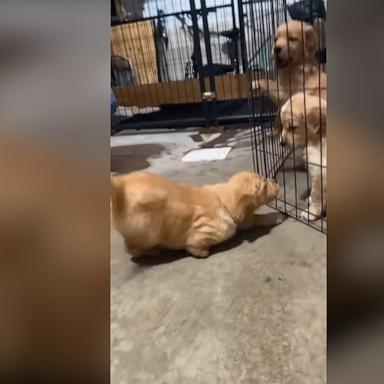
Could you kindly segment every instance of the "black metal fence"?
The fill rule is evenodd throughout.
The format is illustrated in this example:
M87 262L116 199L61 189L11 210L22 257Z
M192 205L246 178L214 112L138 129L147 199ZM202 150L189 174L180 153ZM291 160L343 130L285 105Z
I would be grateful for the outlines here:
M324 90L325 62L325 4L320 0L287 1L280 0L126 0L131 5L126 7L126 13L112 19L112 87L120 105L116 117L115 129L171 128L251 122L254 167L257 172L277 179L281 187L274 207L326 233L325 211L326 207L326 94ZM280 29L279 44L287 45L281 50L286 52L286 62L278 61L272 54L277 43L275 39L277 28L285 24L284 31ZM308 24L312 25L316 49L307 54ZM287 25L292 19L301 22L294 37ZM320 120L317 136L313 136L313 125L310 120L317 116ZM289 114L280 119L284 103ZM304 115L299 125L295 118L296 114ZM288 145L283 147L280 143L283 136ZM302 93L302 100L297 100L296 93ZM302 130L300 142L298 124Z
M200 126L248 122L250 113L248 98L250 87L250 70L264 70L255 67L255 63L269 65L264 59L259 60L253 55L264 54L261 49L257 52L251 47L255 16L252 12L251 2L238 0L151 0L130 2L132 9L125 17L114 18L112 22L112 80L113 90L120 104L116 120L120 128L128 128ZM260 36L259 45L268 44L268 35ZM255 98L253 108L261 109L261 101Z
M327 167L326 140L326 84L325 61L325 7L323 2L313 0L290 3L284 1L248 2L248 12L256 16L252 18L256 26L250 30L254 33L248 40L252 42L248 48L252 51L248 55L256 58L256 67L263 57L271 58L272 68L268 73L252 72L253 91L251 100L259 98L260 93L268 94L275 102L273 111L268 104L263 104L259 110L251 112L251 125L254 167L257 172L277 180L280 186L279 195L271 206L323 232L327 231L326 214L326 171ZM260 119L263 115L270 116L278 108L275 120L261 124ZM269 36L270 43L264 45L259 41L265 41L264 36ZM265 54L251 55L261 49Z

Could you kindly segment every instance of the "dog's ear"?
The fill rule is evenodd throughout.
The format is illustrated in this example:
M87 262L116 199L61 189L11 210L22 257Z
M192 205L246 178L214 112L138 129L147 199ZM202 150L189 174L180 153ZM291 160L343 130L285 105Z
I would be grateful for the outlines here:
M313 28L310 24L304 23L303 24L304 41L304 45L305 53L307 58L313 58L315 54L316 51L317 41L315 32Z
M313 131L311 132L315 135L319 135L321 130L321 135L325 135L326 131L326 119L327 119L325 107L323 106L319 107L315 106L317 107L312 107L307 114L307 121L308 127Z
M259 185L256 178L252 177L250 174L240 173L232 177L229 182L231 193L233 197L233 205L231 209L231 215L236 223L243 223L251 212L252 214L254 210L254 203L255 199L258 195Z

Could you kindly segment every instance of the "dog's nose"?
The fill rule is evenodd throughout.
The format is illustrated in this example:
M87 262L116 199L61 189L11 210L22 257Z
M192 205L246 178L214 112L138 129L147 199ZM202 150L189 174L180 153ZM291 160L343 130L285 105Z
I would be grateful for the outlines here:
M285 140L281 139L280 140L280 145L283 147L285 147L286 143Z
M282 47L275 46L274 49L274 54L276 55L280 53L282 49L280 48Z

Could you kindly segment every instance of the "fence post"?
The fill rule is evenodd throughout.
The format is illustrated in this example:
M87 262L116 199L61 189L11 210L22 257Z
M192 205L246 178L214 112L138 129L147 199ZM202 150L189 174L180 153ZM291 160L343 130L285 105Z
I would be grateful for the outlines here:
M238 0L238 7L239 23L240 31L241 51L243 73L246 73L248 69L247 55L246 40L245 32L244 19L245 15L244 14L243 4L243 0Z
M202 100L203 111L206 121L206 126L210 125L209 124L208 117L208 107L207 100L201 96L206 92L203 68L202 57L200 43L200 34L198 24L197 12L196 7L195 0L190 0L191 16L192 20L193 36L193 54L195 58L197 64L199 81L200 89L200 93Z
M215 80L213 73L212 75L212 70L213 64L211 47L209 26L208 21L208 11L206 5L206 0L201 0L201 11L203 24L203 28L205 47L206 54L207 60L207 66L208 72L203 75L208 75L209 79L210 87L210 92L212 96L210 97L210 101L208 105L208 116L210 123L214 122L216 125L217 121L216 91Z

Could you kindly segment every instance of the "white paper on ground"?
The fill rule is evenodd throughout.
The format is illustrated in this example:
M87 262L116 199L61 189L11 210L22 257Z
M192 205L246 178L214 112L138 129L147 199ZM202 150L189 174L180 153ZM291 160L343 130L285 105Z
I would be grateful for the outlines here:
M221 147L219 148L205 148L193 150L187 153L182 159L183 162L192 162L205 161L224 160L232 149L231 147Z

